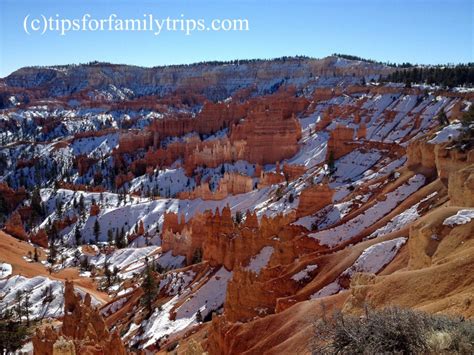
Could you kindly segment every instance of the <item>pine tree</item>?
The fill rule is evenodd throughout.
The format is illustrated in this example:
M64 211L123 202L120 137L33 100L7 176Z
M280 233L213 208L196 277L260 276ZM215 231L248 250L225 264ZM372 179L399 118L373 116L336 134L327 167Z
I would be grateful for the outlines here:
M149 264L148 258L145 258L145 272L142 284L141 286L144 292L142 299L142 303L146 308L148 312L149 317L153 311L153 302L155 298L158 291L158 287L155 279L154 278L153 264Z
M235 215L235 222L236 224L240 224L242 222L243 218L242 212L241 211L237 211Z
M82 244L82 237L79 226L77 224L75 227L74 234L76 246L78 246Z
M84 196L85 195L81 194L79 199L79 203L78 205L81 218L83 221L85 218L85 213L86 215L85 207Z
M94 223L93 232L95 239L96 244L98 243L100 235L100 225L98 221L98 219L96 219Z
M18 322L21 322L22 320L23 310L22 306L23 300L23 292L21 291L17 291L15 295L15 312L17 316Z
M49 254L47 260L52 266L56 261L57 251L56 246L54 242L50 242L49 245L49 250L50 248Z
M200 263L202 260L202 250L201 248L197 248L193 253L192 264Z
M114 240L113 233L112 229L108 229L107 234L107 240L109 245L111 245L112 244Z
M203 319L200 309L199 311L199 308L196 314L196 320L198 323L202 323Z
M31 305L30 299L32 291L30 290L26 290L24 291L23 310L24 314L26 317L26 325L28 326L30 325L30 321Z
M42 216L43 214L43 210L42 201L39 188L37 186L33 191L31 201L31 206L34 212L37 216Z
M445 126L449 125L449 121L446 114L444 110L443 110L437 115L437 119L439 123L440 124L438 125Z
M334 152L332 151L330 151L327 164L328 165L329 173L330 174L332 175L335 171L335 163Z
M104 275L106 278L106 285L108 289L110 287L112 283L111 280L112 276L112 272L109 267L109 263L107 258L105 258L104 265Z
M56 213L59 219L62 218L63 210L63 205L62 201L58 199L56 202Z

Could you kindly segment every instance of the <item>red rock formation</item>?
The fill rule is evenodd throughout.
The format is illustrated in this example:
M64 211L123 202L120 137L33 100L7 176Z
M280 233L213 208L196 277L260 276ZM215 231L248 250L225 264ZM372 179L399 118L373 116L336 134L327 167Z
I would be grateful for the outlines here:
M64 347L64 341L69 344L66 348L73 349L75 354L86 354L103 355L107 354L116 355L126 355L126 350L117 332L110 333L103 319L98 310L92 308L90 295L86 294L84 302L82 302L80 297L75 294L72 282L66 281L65 286L64 303L64 315L61 329L58 332L51 327L46 327L43 331L38 327L32 340L34 350L34 354L49 355L57 354L58 348Z
M133 173L130 172L126 174L120 174L115 177L115 184L116 188L119 188L123 186L126 182L130 182L134 177Z
M415 168L419 166L434 173L436 170L435 151L435 145L430 144L423 140L415 140L410 143L407 148L407 164L409 168Z
M208 217L207 213L203 214L197 214L186 224L183 216L181 224L178 221L178 215L171 213L167 213L163 224L162 243L162 248L163 252L172 251L172 255L182 255L186 257L187 264L191 264L197 249L201 255L205 237L205 225Z
M366 138L367 131L365 123L361 123L359 126L359 127L356 134L357 138L357 140L361 140Z
M337 125L334 130L331 131L327 146L327 151L328 157L332 153L335 160L347 154L353 150L352 146L348 144L354 140L354 129L341 125Z
M224 265L228 270L232 270L234 266L247 264L252 256L256 254L265 246L273 246L277 242L276 235L295 218L295 214L281 215L274 218L263 217L259 223L256 214L247 213L243 222L238 224L233 220L229 206L225 207L220 213L218 209L214 214L207 212L202 215L197 215L188 222L178 223L178 215L166 214L162 237L162 245L163 251L173 250L173 255L187 255L188 261L197 248L202 248L203 260L208 260L211 266ZM288 248L287 252L293 255L292 248ZM290 234L284 237L289 239L294 235Z
M77 167L79 176L81 176L85 175L94 164L97 163L97 159L90 158L84 155L80 155L75 158L75 164Z
M0 182L0 194L1 198L5 201L7 209L10 212L14 210L27 196L26 190L22 187L20 188L16 191L11 188L5 183Z
M313 97L315 101L326 101L336 96L338 96L342 94L342 88L336 88L338 87L334 88L318 88L314 90Z
M27 240L28 238L25 230L24 229L20 214L16 211L15 210L5 224L5 229L4 227L5 232L19 239L23 240Z
M474 150L463 151L456 149L451 149L445 144L443 145L436 145L435 150L435 156L436 168L438 172L438 176L444 181L447 181L451 173L454 173L464 168L468 165L474 163Z
M211 191L208 183L203 183L192 191L188 192L182 192L178 195L180 199L195 199L200 198L204 200L221 200L230 195L242 194L253 190L253 181L251 177L237 173L225 173L223 177L219 182L219 185L216 191Z
M298 120L294 115L306 109L309 102L303 98L296 98L290 90L267 97L252 99L244 103L218 104L206 103L196 118L188 117L176 117L157 120L152 123L148 133L143 133L137 140L136 134L125 135L121 136L119 148L114 151L114 165L123 172L128 168L136 175L150 167L169 166L178 159L184 160L184 165L188 175L192 173L196 166L203 165L210 167L216 167L225 162L230 162L242 159L250 162L263 164L272 163L293 156L298 150L297 142L301 136L301 128ZM181 141L171 143L164 147L157 149L163 138L173 136L182 136L191 132L202 134L210 134L225 128L230 128L229 138L202 141L197 135ZM121 153L130 153L144 147L148 150L144 158L135 161L129 166L121 157ZM149 149L151 145L149 136L153 136L153 149Z
M211 168L215 168L224 163L240 160L247 160L251 162L248 158L247 153L249 149L245 140L232 142L227 138L215 140L205 144L200 144L193 150L190 153L185 159L184 166L187 174L190 175L197 166L205 166Z
M333 108L332 106L329 106L322 114L319 121L316 123L315 127L316 131L320 131L327 128L331 123L332 121L332 116L331 116Z
M216 103L206 102L197 117L167 118L154 121L151 125L151 130L154 134L154 144L156 148L159 141L165 137L182 136L191 132L197 132L201 134L211 134L217 131L228 127L237 122L245 116L248 109L249 104L223 103Z
M48 246L48 237L46 232L44 229L40 229L37 233L32 235L30 239L32 243L34 243L44 248L47 248Z
M163 228L163 232L167 231L171 231L173 233L177 233L182 231L185 225L184 215L180 220L178 215L174 213L170 213L166 212L164 214Z
M262 188L263 187L281 183L286 181L285 175L275 172L262 172L259 179L258 188Z
M306 167L303 165L298 165L284 164L283 167L283 173L287 181L291 181L295 180L301 176L306 172Z
M93 203L92 205L91 203L90 212L90 216L97 216L100 212L100 208L97 204Z
M153 134L148 131L127 131L127 133L123 133L120 135L118 147L114 151L114 153L131 153L135 152L140 149L148 149L148 147L152 146L153 142Z
M472 165L458 171L453 171L449 176L448 188L448 192L450 199L450 204L454 206L474 207L474 165Z
M75 191L80 191L99 192L104 192L107 190L102 186L92 186L88 185L78 184L67 183L63 181L59 182L59 184L60 189L61 188L70 190Z
M334 192L334 191L329 188L330 185L324 184L317 185L311 186L303 190L300 195L299 202L297 210L297 216L301 217L310 215L327 206L331 204Z
M237 125L232 126L230 137L232 143L239 141L245 141L248 148L246 155L246 160L255 163L264 164L273 163L291 157L297 153L299 147L297 143L301 136L301 128L298 120L294 115L288 116L290 108L270 104L266 105L261 104L251 111L245 120Z

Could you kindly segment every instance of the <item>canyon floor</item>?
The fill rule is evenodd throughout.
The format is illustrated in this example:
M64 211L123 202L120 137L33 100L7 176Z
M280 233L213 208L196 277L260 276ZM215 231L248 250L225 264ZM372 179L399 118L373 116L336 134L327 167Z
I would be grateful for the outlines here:
M474 159L473 141L474 93L473 88L393 83L381 80L396 69L383 64L334 56L318 60L303 58L147 68L98 63L74 66L23 68L0 80L0 224L0 316L28 323L29 334L20 341L23 351L38 354L151 354L309 354L314 351L315 322L334 312L362 316L369 310L396 306L417 311L473 319L474 313Z

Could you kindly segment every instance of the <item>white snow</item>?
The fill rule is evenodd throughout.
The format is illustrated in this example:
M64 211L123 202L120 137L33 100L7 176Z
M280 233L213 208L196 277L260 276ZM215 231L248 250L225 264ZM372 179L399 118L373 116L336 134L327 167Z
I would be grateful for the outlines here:
M30 319L57 318L63 314L64 302L64 285L62 281L52 280L43 276L37 276L33 278L28 278L16 275L6 280L0 280L0 309L13 309L17 303L16 298L18 292L24 292L23 301L28 294L30 306ZM101 304L98 300L91 295L91 300L94 305ZM77 287L76 291L83 297L86 293ZM53 297L48 297L49 292Z
M466 224L470 222L474 217L474 209L463 209L461 210L460 210L454 215L445 219L442 224L445 225L452 227L456 225Z
M460 123L452 123L436 133L436 137L428 141L428 143L435 144L447 143L456 139L461 135L462 131L462 124Z
M398 230L418 219L420 216L418 212L418 208L420 204L426 201L435 196L438 192L434 192L419 202L392 218L387 224L373 232L370 236L366 237L369 239L385 235L393 232Z
M310 299L315 299L324 297L332 295L337 293L342 290L342 288L339 284L338 280L335 281L327 285L312 295L311 294Z
M201 313L202 317L221 307L224 302L227 288L227 284L233 273L228 271L222 266L208 281L197 290L193 290L193 287L197 286L195 282L191 287L186 288L182 294L178 294L162 306L162 309L158 309L152 314L148 320L142 323L143 333L134 339L136 341L144 340L142 347L145 348L162 338L171 335L175 335L184 331L191 326L197 324L196 315L198 309ZM177 303L182 303L176 310L176 315L175 320L170 320L170 314Z
M160 248L155 246L149 246L151 247L135 248L126 248L115 250L113 253L108 255L102 254L97 255L90 258L89 261L91 265L102 267L106 261L109 266L112 270L115 267L122 271L128 271L134 269L134 265L139 261L143 261L145 257L149 256Z
M393 191L387 193L385 201L380 201L352 219L341 225L315 233L308 235L311 237L316 239L322 244L333 247L352 238L377 221L396 207L401 202L425 184L425 177L421 173L410 178L407 183L403 184Z
M376 273L382 269L386 265L393 260L398 251L406 242L407 238L403 237L381 242L373 245L364 250L352 266L345 270L341 275L344 276L352 276L355 272L368 273Z
M10 264L6 263L0 263L0 279L3 279L11 275L12 273L12 267Z
M247 268L245 269L253 271L254 273L259 274L260 272L268 263L274 250L273 247L269 246L264 246L260 251L260 252L251 259L249 264Z
M112 150L118 146L119 134L117 133L97 137L79 138L73 141L71 145L71 148L74 155L80 155L84 154L92 158L101 158L111 153Z
M302 270L293 275L291 278L292 279L298 282L306 279L309 277L311 272L317 269L318 265L314 264L315 265L308 265Z
M185 272L181 271L179 272L173 272L167 273L165 277L161 280L159 285L160 291L165 290L167 295L173 296L184 291L185 288L189 285L196 275L193 271L189 271Z
M390 240L375 244L365 249L352 266L346 269L337 279L310 296L310 299L315 299L332 295L339 292L344 289L339 282L339 277L351 277L356 273L377 273L386 265L391 262L398 252L401 247L406 243L407 238L401 237L391 240Z

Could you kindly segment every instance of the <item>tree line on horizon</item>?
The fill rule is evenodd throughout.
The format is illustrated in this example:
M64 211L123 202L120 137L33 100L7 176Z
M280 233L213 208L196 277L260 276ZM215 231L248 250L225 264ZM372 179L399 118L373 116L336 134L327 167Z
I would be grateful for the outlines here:
M464 86L468 85L470 86L474 85L474 63L468 63L466 64L460 64L452 66L443 66L441 65L425 67L414 67L402 70L397 70L385 77L383 81L404 83L409 86L413 83L422 83L432 85L440 85L446 87Z

